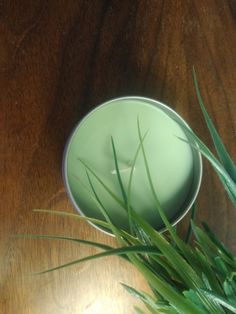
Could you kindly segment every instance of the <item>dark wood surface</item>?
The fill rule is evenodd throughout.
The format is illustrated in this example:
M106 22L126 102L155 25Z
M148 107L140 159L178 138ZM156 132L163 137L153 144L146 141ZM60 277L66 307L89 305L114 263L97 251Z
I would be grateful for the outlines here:
M61 161L64 144L75 123L93 107L110 98L126 95L138 95L152 97L169 105L182 115L211 149L212 143L196 100L191 73L192 65L196 67L203 97L210 113L230 153L235 161L236 153L236 2L224 0L140 1L131 0L117 1L43 1L0 1L0 83L1 165L0 256L0 312L4 314L51 314L132 313L135 302L120 286L121 281L137 288L145 289L146 285L144 280L133 267L117 258L108 258L40 276L32 276L31 273L96 252L94 249L69 243L27 239L13 239L12 235L22 233L42 233L72 236L114 244L114 239L99 232L84 222L43 214L32 213L32 208L48 208L74 212L65 192L61 175ZM225 243L236 253L235 234L236 214L209 164L205 162L203 183L198 200L198 221L205 220ZM186 227L186 218L179 228L183 231Z

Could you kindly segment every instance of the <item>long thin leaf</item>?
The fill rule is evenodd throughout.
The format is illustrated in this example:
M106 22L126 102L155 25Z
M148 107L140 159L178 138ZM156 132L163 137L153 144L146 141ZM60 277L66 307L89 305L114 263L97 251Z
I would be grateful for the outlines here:
M61 269L67 267L77 264L79 264L83 262L92 260L105 257L117 255L119 256L126 255L131 253L134 254L139 254L137 253L144 254L151 254L158 255L160 254L156 247L138 246L130 246L128 247L123 247L115 249L108 250L104 252L92 255L63 264L37 273L35 274L41 274L50 272Z
M178 138L184 142L192 146L196 150L201 152L204 157L208 159L208 160L211 164L222 182L233 204L236 205L236 185L228 173L225 169L212 153L208 148L197 136L193 131L188 128L183 124L181 124L181 127L183 127L191 141L188 141L179 137Z
M218 248L220 250L231 259L234 260L236 259L235 257L229 250L216 236L211 230L208 225L207 223L203 222L202 224L204 228L204 229L209 237L215 244ZM235 266L236 268L236 263Z
M208 314L209 312L204 308L203 304L200 299L198 293L197 295L197 291L195 290L189 289L191 290L185 291L183 293L187 299L194 303L196 305L205 313ZM222 312L217 312L220 313Z
M163 221L166 226L172 237L175 241L186 254L186 246L184 246L183 241L180 240L177 236L175 231L172 226L169 222L161 206L158 198L153 184L149 167L145 151L143 144L141 144L141 147L145 165L146 170L149 182L154 199L159 213ZM176 255L177 260L179 260L180 264L181 266L181 264L186 267L186 269L187 273L186 273L179 270L180 273L188 285L189 283L192 288L191 284L197 284L201 286L202 285L202 281L200 278L179 254L175 253L177 252L169 246L172 250L171 252L167 252ZM145 223L142 220L142 227L143 229L147 228L148 230L152 235L151 239L159 237L159 242L155 245L159 246L162 240L164 245L162 248L166 249L169 245L167 241L163 238L158 235L158 233L154 232L153 228L149 226ZM137 120L138 130L139 139L141 140L142 136L141 137L141 132L139 120ZM195 279L194 280L194 282L190 275L189 277L190 272ZM138 216L136 214L136 219L140 220ZM165 255L167 254L163 252L164 256ZM161 247L160 250L162 250Z
M187 234L186 232L185 242L188 243L189 243L190 239L191 239L192 233L191 221L194 221L195 220L196 212L196 204L194 203L191 209L191 216L190 221L188 227Z
M202 310L197 307L191 302L185 298L179 293L171 286L154 274L142 263L138 260L137 260L135 256L132 256L132 263L140 270L148 281L175 309L181 313L202 314L203 314Z
M206 256L211 257L211 252L213 252L213 257L217 257L218 256L222 258L226 263L230 265L234 268L236 267L236 261L231 259L231 258L219 249L218 247L209 237L203 230L198 227L192 222L192 227L196 238Z
M196 289L198 292L199 297L208 310L212 313L220 313L216 305L203 294L199 289L205 285L202 280L195 271L185 260L167 241L164 237L154 230L151 226L135 213L133 213L135 218L140 225L150 236L154 244L161 250L163 254L175 268L178 273L189 288Z
M87 170L89 170L91 173L98 181L110 195L118 204L122 206L122 208L126 210L127 211L126 205L115 193L111 191L107 185L105 184L87 164L81 160L82 164L83 163ZM133 210L130 204L128 209L130 213ZM96 200L97 198L99 196L96 196ZM91 179L90 182L91 184Z
M124 202L118 197L117 196L108 186L108 185L105 184L93 170L91 167L80 158L77 159L85 166L85 167L96 179L103 187L107 192L107 193L111 195L114 200L125 210L126 210L126 206Z
M193 288L196 287L200 287L202 286L202 282L199 278L194 271L181 255L176 251L162 235L157 232L145 221L137 214L134 211L133 216L134 218L150 237L152 240L153 244L157 246L170 263L181 277L186 284L188 286Z
M120 173L119 166L118 167L118 162L116 150L113 138L111 135L111 141L113 154L115 166L116 171L117 175L117 178L120 186L123 199L125 205L127 206L127 198L125 190Z
M137 299L142 301L147 307L149 309L150 313L156 314L159 313L177 314L180 313L173 308L169 306L167 302L155 302L155 300L150 296L147 293L138 291L135 289L127 285L122 283L122 285L125 289L127 291L133 296Z
M199 262L199 272L200 272L204 282L205 286L206 289L210 289L209 286L210 284L211 289L215 291L220 294L223 293L222 287L219 281L219 276L216 275L216 272L213 264L209 262L209 261L203 253L197 248L195 248L195 257Z
M17 234L12 236L15 238L43 238L53 240L58 240L69 241L83 244L101 249L105 250L109 250L114 248L113 247L100 243L99 243L92 241L85 240L71 237L60 236L52 235L34 234Z
M139 139L141 144L141 148L143 156L146 171L149 183L157 209L165 226L170 233L172 237L172 238L179 248L183 253L183 254L187 259L190 263L194 263L194 259L190 247L186 245L186 243L179 238L174 227L172 226L167 217L159 201L157 194L155 190L150 171L147 159L146 154L143 143L141 142L141 138L142 138L139 120L138 118L137 122Z
M121 284L126 291L127 291L133 296L137 299L142 301L146 306L150 312L151 313L156 314L158 309L159 309L154 300L147 294L143 292L138 291L135 289L123 283L121 283Z
M98 195L95 190L94 186L89 175L88 171L86 170L87 177L92 190L99 205L101 211L108 224L109 224L111 229L113 233L116 237L120 244L126 244L126 242L122 237L120 233L120 229L115 226L113 222L112 222L106 209L100 199Z
M129 225L132 233L132 231L135 231L135 233L138 237L143 243L150 244L150 241L148 241L148 237L145 234L143 230L139 228L139 226L134 223L132 219L132 214L131 216L132 208L130 202L131 183L134 170L135 164L139 151L141 147L141 143L144 139L147 133L146 131L146 134L142 137L140 141L139 146L135 155L133 164L131 168L130 178L129 179L128 192L129 196L127 197L125 190L120 173L119 167L118 164L118 160L115 146L114 141L112 136L111 139L113 154L115 166L115 168L117 175L118 183L119 183L123 198L123 201L126 206L126 208L128 212Z
M51 210L47 209L33 209L34 212L44 213L49 214L56 215L64 217L68 217L84 221L88 221L103 227L112 231L110 225L105 221L89 217L85 216L82 216L78 214L69 213L64 211ZM124 230L120 230L121 236L127 239L131 244L136 245L140 244L140 241L139 241L134 237L125 231Z
M176 233L173 227L170 223L159 201L158 197L156 193L152 179L151 174L148 163L146 154L142 140L142 137L140 125L139 118L137 120L138 134L141 146L141 149L144 161L146 171L149 183L157 209L165 226L166 226L168 230L174 239L176 239Z
M232 313L236 313L236 302L233 302L229 301L222 297L210 291L203 291L208 297L220 305L231 311Z
M182 284L182 286L185 286L182 279L178 273L175 269L164 256L152 256L151 261L151 262L155 262L154 266L155 266L156 271L158 271L159 275L160 276L168 282L169 281L175 282L175 286L177 282L178 283ZM159 269L160 267L160 271Z
M148 133L148 131L146 131L146 132L142 138L135 153L134 157L131 164L132 165L131 168L128 185L127 200L127 207L129 223L130 231L131 234L136 234L137 236L140 235L138 226L133 222L131 211L132 213L131 204L131 188L133 177L135 166L137 160L141 147L141 145L146 137Z
M236 184L236 166L231 158L222 141L210 117L207 112L202 99L198 83L195 69L193 68L193 75L195 88L197 95L198 100L207 125L214 143L215 148L220 159L225 169L231 177Z

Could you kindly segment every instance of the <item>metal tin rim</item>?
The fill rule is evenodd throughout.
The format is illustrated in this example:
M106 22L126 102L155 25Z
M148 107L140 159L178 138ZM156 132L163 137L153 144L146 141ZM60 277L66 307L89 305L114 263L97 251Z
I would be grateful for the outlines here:
M137 100L147 102L157 106L157 107L162 108L166 111L176 116L186 127L190 129L189 125L187 123L176 111L159 101L155 100L151 98L139 96L125 96L123 97L114 98L103 103L90 110L75 126L72 131L67 141L63 152L62 165L62 174L64 185L66 189L67 194L74 207L79 213L81 215L85 217L85 215L76 202L71 191L68 179L67 170L67 164L69 147L73 137L77 130L80 126L87 118L90 115L95 111L96 111L98 107L102 107L113 102L125 100ZM197 184L191 200L188 205L183 211L173 222L171 221L172 226L175 226L178 222L182 220L189 211L193 205L199 192L202 180L203 166L201 153L198 150L196 153L198 162L199 172ZM107 231L93 223L89 221L86 221L91 225L100 231L108 235L113 236L113 234ZM161 233L166 231L168 228L164 227L157 231Z

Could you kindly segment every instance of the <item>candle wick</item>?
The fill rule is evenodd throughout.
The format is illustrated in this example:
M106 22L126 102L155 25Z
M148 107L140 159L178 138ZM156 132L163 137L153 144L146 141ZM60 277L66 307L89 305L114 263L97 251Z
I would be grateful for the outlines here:
M131 170L133 168L130 166L119 170L120 174L122 172L126 172ZM114 170L111 170L111 174L117 174L117 173L116 169L112 169ZM135 171L135 166L134 169Z

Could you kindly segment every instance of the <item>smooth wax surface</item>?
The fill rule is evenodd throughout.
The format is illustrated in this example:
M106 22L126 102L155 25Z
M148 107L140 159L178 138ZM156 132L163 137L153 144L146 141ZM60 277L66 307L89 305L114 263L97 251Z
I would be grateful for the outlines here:
M174 218L187 196L191 185L193 173L193 158L191 148L185 143L181 141L176 137L187 138L178 124L159 108L142 100L125 99L109 102L96 108L82 120L72 137L68 149L67 167L69 188L74 199L83 213L87 216L102 218L99 208L89 193L90 188L84 167L78 158L86 162L107 185L113 191L122 199L122 194L118 183L113 156L111 142L111 135L114 140L118 157L119 166L124 185L127 189L132 161L139 144L137 117L139 118L142 135L148 130L148 133L144 141L144 145L154 185L161 204L170 219ZM132 183L131 198L131 203L134 209L138 212L157 229L163 227L161 219L157 211L148 180L141 151L140 152L135 167ZM91 174L91 178L97 193L113 221L122 228L128 228L127 214L105 190Z

